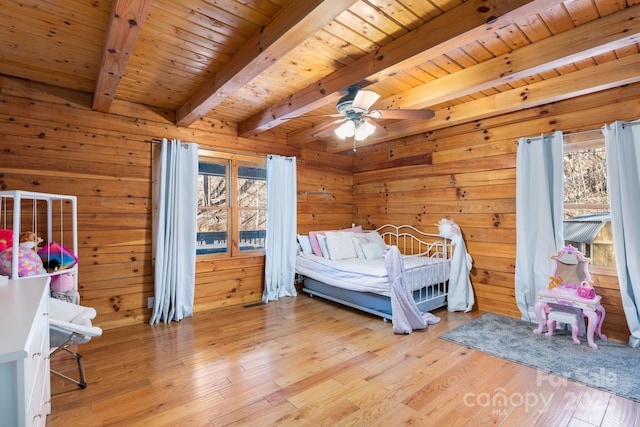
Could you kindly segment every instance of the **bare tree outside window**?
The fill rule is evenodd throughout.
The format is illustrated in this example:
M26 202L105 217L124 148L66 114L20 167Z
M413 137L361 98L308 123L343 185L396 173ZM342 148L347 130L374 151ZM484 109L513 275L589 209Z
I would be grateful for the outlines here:
M233 155L226 155L226 158L202 157L199 163L197 234L196 254L201 255L212 254L233 256L263 250L266 236L266 164L263 159L250 160L245 156L240 160Z
M587 133L566 137L564 147L564 222L565 244L570 244L578 249L587 257L591 259L591 265L615 267L615 258L613 250L613 235L611 227L608 194L606 153L602 134L598 130L591 133Z
M604 147L598 148L564 152L564 173L565 177L564 184L565 204L564 217L569 218L588 213L609 211L609 206L607 186L606 154Z

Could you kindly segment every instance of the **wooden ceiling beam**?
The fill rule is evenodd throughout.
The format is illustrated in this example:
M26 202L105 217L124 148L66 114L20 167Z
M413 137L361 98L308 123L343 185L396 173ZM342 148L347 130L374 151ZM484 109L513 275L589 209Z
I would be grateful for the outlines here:
M640 41L640 26L634 23L640 22L640 5L636 5L553 36L525 46L516 50L410 89L377 102L377 108L406 108L423 109L437 104L499 86L559 67L632 45Z
M188 126L203 116L262 72L270 67L286 54L317 32L358 0L306 0L304 1L289 1L262 30L254 35L213 78L197 89L191 97L176 112L176 124L180 126Z
M397 122L386 126L387 134L384 138L371 138L357 143L360 147L461 124L535 107L629 84L640 82L640 75L637 71L640 66L640 53L570 73L490 96L436 111L435 117L427 121ZM335 141L327 143L327 151L333 153L349 151L353 148L353 141Z
M637 43L640 39L640 26L630 24L640 21L640 5L638 5L531 44L516 50L432 81L377 102L375 108L424 108L505 84L518 79L522 79L554 68ZM314 129L304 129L289 136L289 143L299 144L316 140L318 136Z
M401 71L406 68L424 63L427 59L446 53L452 44L458 46L467 44L482 38L491 32L524 18L548 9L563 2L562 0L469 0L461 5L429 21L423 25L351 64L337 71L297 93L285 100L239 124L239 135L246 136L267 130L281 124L285 118L299 116L336 101L347 87L354 84L364 87Z
M113 0L110 19L104 46L104 50L94 90L92 108L97 111L108 112L116 94L119 84L143 26L148 16L152 0Z

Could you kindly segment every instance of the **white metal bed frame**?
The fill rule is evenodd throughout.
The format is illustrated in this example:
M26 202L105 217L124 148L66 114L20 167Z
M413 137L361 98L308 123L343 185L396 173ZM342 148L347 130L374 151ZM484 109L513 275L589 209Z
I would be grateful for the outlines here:
M450 261L453 250L453 246L450 240L437 235L423 232L410 225L399 225L386 224L376 229L387 245L396 245L402 254L410 256L418 256L431 258L442 261ZM312 297L316 296L362 311L381 317L385 322L392 319L392 314L390 297L374 293L349 290L332 286L308 277L303 277L303 286L302 291ZM413 292L413 297L420 311L427 312L446 305L448 292L448 280L439 283L429 284ZM433 265L427 265L405 270L408 283L425 283L427 275L433 275ZM447 271L438 270L438 277L448 277L449 262L439 262L437 269L447 269Z

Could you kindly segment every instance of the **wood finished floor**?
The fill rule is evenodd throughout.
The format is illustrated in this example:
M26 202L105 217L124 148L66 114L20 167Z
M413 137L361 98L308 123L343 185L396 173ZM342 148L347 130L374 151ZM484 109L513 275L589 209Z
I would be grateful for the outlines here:
M439 335L476 317L482 313L449 313L445 310L434 311L443 320L426 331L400 336L392 334L392 325L374 317L318 299L301 295L263 305L231 308L204 313L180 322L150 326L145 324L109 331L78 348L84 357L88 386L84 391L52 375L52 412L46 421L49 427L95 426L409 426L640 426L640 404L439 339ZM74 375L74 358L57 355L51 362L53 369Z

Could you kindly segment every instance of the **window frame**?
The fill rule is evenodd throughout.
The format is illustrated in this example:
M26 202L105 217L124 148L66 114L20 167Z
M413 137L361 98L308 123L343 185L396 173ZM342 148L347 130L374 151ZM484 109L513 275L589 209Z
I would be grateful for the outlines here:
M601 133L599 138L593 138L590 134L598 133L598 129L593 129L595 130L565 134L563 137L563 153L567 152L584 150L598 148L605 148L604 135ZM617 266L612 266L600 265L589 263L589 270L592 275L596 275L617 276ZM606 209L610 211L610 204L583 204L577 203L571 204L563 203L563 212L568 209Z
M200 149L198 155L199 162L215 162L226 161L228 170L227 189L227 206L215 208L228 211L227 223L227 251L220 253L210 253L196 254L198 259L215 258L229 258L265 256L265 249L241 250L239 246L240 236L240 212L248 209L239 207L238 198L238 184L239 174L238 170L240 166L263 167L266 171L266 158L261 156L255 156L223 152L212 150ZM266 216L266 201L265 199L264 211Z

